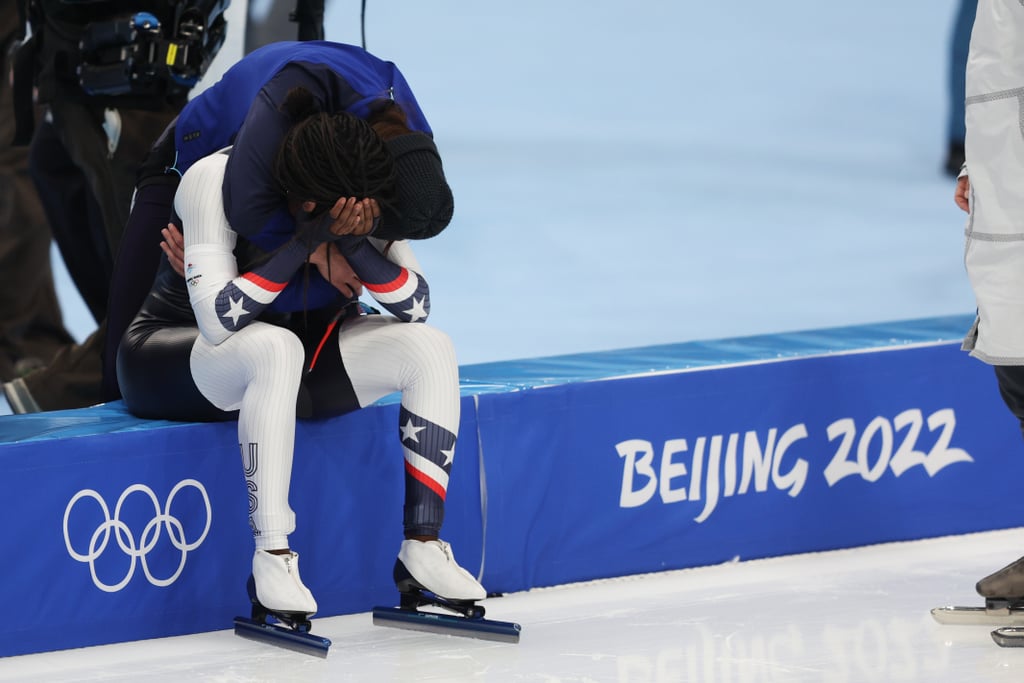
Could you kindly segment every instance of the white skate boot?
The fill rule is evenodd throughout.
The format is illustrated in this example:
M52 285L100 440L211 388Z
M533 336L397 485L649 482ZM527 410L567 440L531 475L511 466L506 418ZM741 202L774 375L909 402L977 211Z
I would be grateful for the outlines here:
M317 611L317 604L311 593L301 580L298 563L298 554L294 552L286 554L275 554L262 550L257 550L253 559L253 576L256 598L267 611L277 614L311 616Z
M472 575L457 564L448 543L438 540L428 541L406 540L402 543L395 567L394 577L400 592L405 593L419 589L428 591L436 596L447 600L460 602L481 600L486 597L486 592L482 585L474 579Z
M486 608L477 602L487 597L487 592L467 571L458 565L448 544L438 540L426 541L404 540L394 567L394 579L400 595L400 607L374 607L373 612L373 624L382 626L507 642L518 642L521 628L517 623L485 619Z
M251 618L236 617L234 621L236 635L320 656L326 657L332 643L329 639L312 634L309 617L317 611L317 605L311 593L301 580L298 568L298 557L297 553L276 554L258 549L253 558L253 572L247 583L247 589L252 605Z

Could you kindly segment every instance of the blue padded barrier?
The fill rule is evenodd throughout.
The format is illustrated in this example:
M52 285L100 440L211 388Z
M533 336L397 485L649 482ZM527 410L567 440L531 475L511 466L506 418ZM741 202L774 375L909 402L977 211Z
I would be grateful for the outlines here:
M952 317L464 366L461 428L444 533L464 567L481 572L489 591L512 591L589 579L785 554L1016 526L1024 523L1015 488L1023 473L1020 431L998 397L992 371L957 348L971 317ZM116 403L82 410L0 418L0 465L14 560L8 564L0 591L13 616L0 627L0 656L228 628L234 615L248 612L244 587L253 548L246 522L247 500L234 424L193 424L137 420ZM402 469L396 396L359 412L332 420L299 422L291 499L299 524L291 543L302 555L303 576L317 596L322 616L359 612L396 601L390 570L401 537Z

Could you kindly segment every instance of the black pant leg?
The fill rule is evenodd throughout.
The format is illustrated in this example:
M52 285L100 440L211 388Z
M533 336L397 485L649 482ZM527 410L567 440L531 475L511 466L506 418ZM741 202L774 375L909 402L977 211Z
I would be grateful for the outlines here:
M12 93L7 76L8 66L5 49L0 55L0 111L5 112L0 117L0 381L6 381L23 372L27 363L48 363L61 347L72 343L73 339L65 328L54 285L50 259L51 235L41 204L29 174L29 149L9 145L14 135L14 117L8 114L12 109ZM15 4L5 3L0 11L0 38L14 30L17 20Z
M131 413L142 418L184 421L221 421L237 419L238 411L225 412L211 404L202 394L193 381L190 366L191 350L199 333L198 327L188 326L165 326L142 323L129 328L118 351L116 365L125 404Z
M53 125L44 121L36 129L30 150L30 170L54 237L69 273L86 305L97 322L106 316L109 277L112 270L112 260L103 245L103 221L99 206L90 189L86 177L65 148L59 133Z
M162 238L160 231L167 225L170 218L177 181L176 176L164 176L139 187L131 214L123 238L111 283L107 323L107 335L103 351L103 401L117 400L121 395L115 365L119 345L125 332L142 306L153 283L162 255L159 245Z
M53 123L39 127L33 140L33 176L37 181L57 241L72 279L100 327L94 337L58 355L44 372L34 373L25 379L37 402L45 410L71 408L116 398L116 381L113 390L105 388L104 361L108 359L106 326L115 259L119 252L139 170L155 142L175 117L178 109L168 104L159 111L120 110L121 130L118 144L112 155L103 129L104 111L79 101L61 100L50 103ZM159 238L147 250L125 255L141 264L160 260ZM150 286L155 265L146 267L150 279L136 286L143 297ZM123 316L118 318L119 329L126 326ZM119 336L112 339L114 354ZM115 377L112 366L108 376Z
M1012 414L1017 418L1021 425L1022 433L1024 433L1024 366L993 366L996 375L1001 396L1004 402Z

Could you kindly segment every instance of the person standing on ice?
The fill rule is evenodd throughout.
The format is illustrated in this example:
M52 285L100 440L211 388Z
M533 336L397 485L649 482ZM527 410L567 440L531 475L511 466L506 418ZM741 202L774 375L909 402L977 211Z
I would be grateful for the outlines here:
M972 32L966 70L965 163L957 179L955 203L968 214L966 229L965 267L977 302L977 317L963 342L963 349L994 368L1001 397L1024 431L1024 134L1020 125L1024 111L1024 5L1018 0L979 0ZM1024 601L1024 557L978 582L977 591L986 599L1008 599L1014 602Z
M449 600L473 601L485 598L484 588L456 562L448 544L439 539L459 420L458 366L449 337L424 323L429 311L429 290L407 242L377 239L375 230L405 209L433 203L438 188L426 182L431 166L440 173L440 160L428 135L408 129L405 110L389 99L373 105L366 120L347 112L328 112L301 80L259 90L271 126L261 128L248 119L233 148L195 160L183 176L173 204L183 226L183 261L170 245L146 300L124 336L117 355L117 371L126 407L140 417L185 420L236 419L250 501L250 521L256 544L252 570L257 601L272 613L296 620L316 612L316 602L299 575L298 557L287 542L296 520L288 502L296 417L326 417L351 412L397 390L402 394L398 434L406 460L404 534L394 572L400 589L422 589ZM260 229L241 236L226 206L233 162L240 173L254 173L239 161L265 163L270 176L263 188L281 188L280 207L246 205L240 215L251 216L258 207L279 226L269 241L259 241ZM409 149L428 154L433 162L418 166L420 182L398 187L402 157ZM273 153L256 161L242 153L241 139L265 141L276 134L279 140ZM394 316L366 315L357 299L364 286ZM331 292L311 289L314 276L329 284ZM279 306L291 283L299 291Z

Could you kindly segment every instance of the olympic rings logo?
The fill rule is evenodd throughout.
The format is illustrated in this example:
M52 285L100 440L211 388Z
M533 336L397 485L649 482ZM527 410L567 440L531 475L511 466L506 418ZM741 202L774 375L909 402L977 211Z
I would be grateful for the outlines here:
M75 494L66 507L63 522L64 539L68 553L77 561L89 564L92 580L97 587L106 592L117 592L124 588L132 578L139 562L148 581L154 586L165 587L174 582L182 574L188 552L196 549L206 539L212 520L212 512L209 498L205 489L198 480L186 479L181 481L172 489L162 511L156 494L148 487L139 483L128 487L119 497L112 517L106 503L100 494L91 489L84 489ZM185 487L195 488L201 495L205 505L206 520L204 529L197 539L191 542L186 542L183 524L170 513L172 503L176 495ZM73 549L69 533L68 522L73 508L82 498L92 498L98 503L104 519L92 534L87 552L81 553ZM131 560L126 576L115 584L106 584L97 576L96 561L108 547L112 533L118 546ZM137 544L131 529L120 518L122 508L127 498L135 492L145 493L152 502L154 515L144 528ZM147 562L147 556L159 542L162 527L166 527L169 541L181 554L177 569L168 578L158 578L153 575Z

